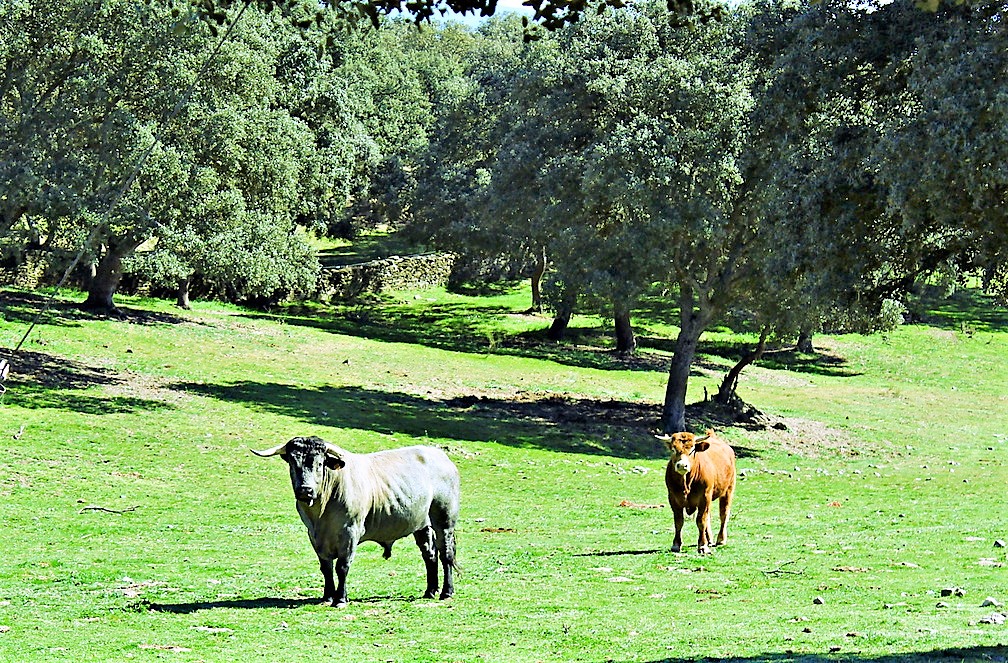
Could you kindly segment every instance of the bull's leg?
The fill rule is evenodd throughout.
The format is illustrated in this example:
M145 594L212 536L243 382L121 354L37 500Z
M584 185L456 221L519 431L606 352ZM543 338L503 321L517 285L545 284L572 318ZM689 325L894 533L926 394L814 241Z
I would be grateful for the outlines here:
M672 511L673 511L675 526L675 532L672 551L677 553L681 551L682 543L682 527L683 529L685 519L683 509L679 508L673 507Z
M420 550L426 568L427 580L426 590L423 597L429 599L437 596L438 586L438 575L437 554L435 546L434 530L429 526L414 532L414 538Z
M356 539L352 540L344 544L339 551L334 565L336 574L337 586L332 601L332 605L339 608L346 607L348 603L346 584L347 575L351 564L354 558L356 549Z
M320 568L324 581L323 602L333 601L336 596L336 589L333 576L333 559L326 559L319 557Z
M453 571L454 571L456 564L455 558L456 552L454 529L449 527L435 529L435 534L438 552L443 569L444 579L439 599L446 599L451 598L454 593Z
M698 553L702 554L706 554L710 552L710 502L701 504L697 511L696 522L699 534L698 543Z
M335 560L335 569L338 583L332 599L332 606L339 608L346 607L348 604L346 585L346 580L352 557L342 555Z

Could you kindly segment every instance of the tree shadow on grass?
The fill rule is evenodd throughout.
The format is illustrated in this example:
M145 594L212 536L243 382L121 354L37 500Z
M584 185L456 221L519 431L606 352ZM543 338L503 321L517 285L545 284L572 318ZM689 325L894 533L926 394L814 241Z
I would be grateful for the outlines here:
M41 352L21 350L9 359L11 370L10 378L13 383L27 384L40 389L58 389L79 390L98 385L122 384L122 378L114 371L100 366L90 366L78 361Z
M324 307L296 305L285 307L280 314L246 313L252 319L281 320L287 324L310 327L338 334L384 341L419 345L457 352L521 357L555 362L562 365L591 369L664 373L668 370L676 339L637 335L638 347L633 356L623 357L615 353L611 330L595 326L573 325L566 330L564 340L559 342L547 338L548 319L544 318L541 328L511 333L499 332L500 317L521 314L498 304L441 303L424 306L390 304L386 301L371 301L353 306ZM767 353L757 364L764 367L848 378L857 374L845 368L846 362L840 357L823 353L808 354L780 351ZM719 356L734 362L753 349L753 344L745 342L701 341L692 375L700 375L704 356ZM718 366L717 370L723 373L727 368Z
M910 303L910 308L917 311L909 315L915 322L959 332L968 337L977 332L996 332L1008 329L1008 309L1000 303L996 297L986 294L982 290L970 288L958 290L952 296L944 296L939 288L927 286L919 296L919 301Z
M504 316L521 314L508 307L495 304L432 304L422 307L373 303L354 307L338 307L332 312L314 307L293 306L285 308L281 314L245 313L249 318L281 321L286 324L310 327L337 334L382 341L411 344L458 352L520 357L552 361L569 366L605 370L668 371L668 358L642 347L634 357L622 358L613 351L609 333L596 327L569 327L563 343L550 340L545 336L549 322L544 318L541 329L510 333L499 331L499 319Z
M603 401L542 394L520 393L511 398L493 398L470 396L443 399L385 392L354 387L301 387L277 383L240 381L226 384L175 383L172 388L244 405L251 409L299 419L309 425L342 427L384 433L467 441L492 442L520 448L533 448L635 459L657 459L666 457L666 450L651 434L657 426L660 409L650 404L614 400ZM736 447L738 455L754 455L753 450Z
M111 319L133 324L143 325L193 323L193 321L182 316L164 312L152 311L124 306L118 306L114 312L99 312L83 309L80 302L71 302L64 299L55 299L51 303L46 295L14 291L3 291L0 300L0 316L11 322L31 324L44 309L46 314L40 318L40 323L49 326L78 327L89 321Z
M730 663L783 663L787 662L802 663L914 663L937 662L974 663L997 661L1005 661L1008 656L1008 646L1002 645L989 646L957 647L929 651L911 652L899 654L866 655L852 652L841 652L817 654L803 654L788 652L772 652L752 656L730 657L673 657L657 659L648 663L695 663L699 661ZM614 660L607 657L606 661Z
M829 377L855 377L862 374L849 368L847 360L837 355L822 351L811 353L798 352L793 346L784 348L767 350L754 365L771 370L785 370L798 373L814 374ZM698 357L713 356L736 362L755 348L756 343L743 341L700 341L697 353ZM722 373L727 369L721 367ZM703 363L702 359L695 363Z
M126 388L127 382L119 373L103 367L91 366L77 361L40 352L22 350L10 358L11 374L6 384L5 403L29 409L57 409L95 415L133 412L143 410L150 411L171 408L170 404L163 401L124 395L94 396L79 393L84 390L97 386Z
M141 411L153 411L173 409L173 405L164 401L124 396L96 397L73 393L65 393L15 386L9 387L5 397L5 403L29 409L54 409L94 415L126 414Z

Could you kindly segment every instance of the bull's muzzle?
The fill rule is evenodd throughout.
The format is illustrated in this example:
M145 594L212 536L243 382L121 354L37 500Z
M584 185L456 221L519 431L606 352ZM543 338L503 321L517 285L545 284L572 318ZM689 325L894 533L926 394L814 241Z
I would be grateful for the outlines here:
M317 491L309 487L301 487L295 491L295 496L298 501L305 504L309 507L313 505L318 498Z
M674 471L680 475L685 476L690 470L690 466L689 462L685 459L681 459L675 463L673 467Z

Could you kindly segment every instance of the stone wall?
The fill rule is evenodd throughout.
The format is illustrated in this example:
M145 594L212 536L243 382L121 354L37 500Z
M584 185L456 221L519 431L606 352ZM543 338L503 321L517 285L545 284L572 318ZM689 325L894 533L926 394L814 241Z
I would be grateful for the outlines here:
M393 256L368 262L338 267L323 267L319 274L316 289L308 298L324 302L349 300L364 294L376 294L387 291L423 289L447 284L455 262L455 255L448 253L433 253L401 257ZM31 260L12 270L0 270L0 284L31 290L36 289L50 281L49 266L45 260ZM131 294L149 294L151 285L142 279L138 281L125 278L119 292Z
M47 260L35 258L30 258L13 269L0 269L0 285L5 285L27 290L33 290L38 288L46 282L50 266Z
M393 256L368 262L338 267L324 267L320 273L314 299L324 302L349 300L364 294L376 294L386 291L421 289L448 284L456 257L449 253L432 253L412 256Z

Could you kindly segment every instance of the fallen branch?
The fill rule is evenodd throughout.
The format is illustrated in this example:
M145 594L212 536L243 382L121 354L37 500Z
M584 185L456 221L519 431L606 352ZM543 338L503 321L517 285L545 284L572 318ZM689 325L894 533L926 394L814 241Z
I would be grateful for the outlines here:
M790 564L794 564L797 560L789 560L791 561L780 562L776 569L766 570L761 571L766 575L776 575L785 574L802 575L805 571L801 569L797 570L784 569L783 567Z
M96 511L120 515L129 512L136 511L140 506L136 506L130 507L120 510L111 509L99 506L86 506L81 509L79 513L82 514L89 511Z

